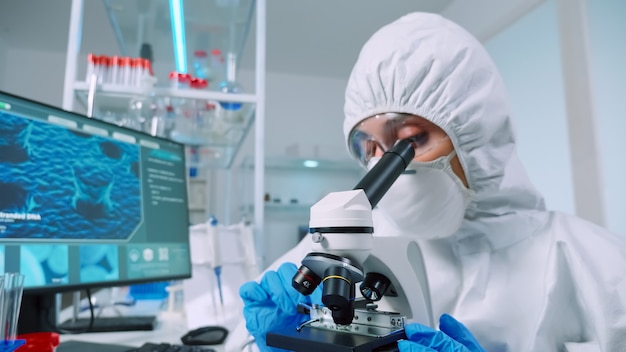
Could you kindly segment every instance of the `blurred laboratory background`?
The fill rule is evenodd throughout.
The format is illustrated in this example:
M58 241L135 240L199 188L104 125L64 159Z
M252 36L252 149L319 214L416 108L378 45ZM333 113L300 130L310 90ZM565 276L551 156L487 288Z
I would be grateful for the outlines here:
M256 3L252 0L184 1L185 58L176 57L168 0L84 1L80 13L73 15L72 0L4 0L0 6L0 90L56 106L70 109L131 128L147 128L136 119L145 115L146 105L163 120L171 113L184 115L185 108L202 109L208 122L202 127L176 120L176 129L151 126L145 131L189 144L188 156L191 223L203 223L213 214L223 224L239 223L244 217L255 224L262 264L268 264L294 245L306 233L310 206L328 192L352 188L363 172L348 156L342 132L344 87L361 46L376 29L411 11L438 12L468 29L484 44L501 71L510 96L519 143L519 153L532 181L545 197L548 208L576 214L626 236L626 188L622 152L626 151L623 136L626 126L623 98L626 69L626 2L619 0L372 0L268 1L264 18L266 33L257 33ZM90 104L90 74L100 67L122 62L122 57L145 58L133 66L137 71L131 91L115 91L124 74L121 70L94 84L125 96L123 103L105 94L95 95L95 106ZM208 90L239 94L249 100L238 114L232 114L239 106L151 93L150 88ZM236 15L215 14L204 8L210 2L214 8L235 8ZM230 15L236 19L226 32L214 23ZM174 73L184 68L197 79L194 83ZM258 61L258 46L263 45L265 60ZM221 111L224 120L209 120ZM214 139L223 144L197 142Z

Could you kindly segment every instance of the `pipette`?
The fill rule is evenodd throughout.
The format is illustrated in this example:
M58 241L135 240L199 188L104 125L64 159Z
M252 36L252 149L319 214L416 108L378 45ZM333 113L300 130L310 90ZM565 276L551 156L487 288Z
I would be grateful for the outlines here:
M241 239L241 243L243 247L245 264L246 266L247 280L253 280L258 274L258 268L256 260L256 255L254 239L253 228L250 221L244 216L239 226L240 226Z
M223 307L224 304L223 299L222 287L221 282L221 266L217 266L219 267L215 267L214 270L216 276L218 288L219 293L220 303Z
M215 275L216 276L219 295L221 305L223 306L223 297L221 279L222 262L221 257L221 251L217 226L218 222L215 216L210 216L209 220L208 233L209 240L211 244L212 250L212 262Z

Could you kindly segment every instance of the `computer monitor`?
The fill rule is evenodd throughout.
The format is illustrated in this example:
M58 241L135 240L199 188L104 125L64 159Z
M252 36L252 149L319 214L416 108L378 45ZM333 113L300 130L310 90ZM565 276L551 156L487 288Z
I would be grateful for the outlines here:
M50 309L56 293L90 288L125 286L133 284L189 278L191 274L185 157L184 146L176 142L121 127L0 91L0 262L3 272L19 272L25 275L25 283L20 326L27 326L29 331L50 331L50 323L56 319Z

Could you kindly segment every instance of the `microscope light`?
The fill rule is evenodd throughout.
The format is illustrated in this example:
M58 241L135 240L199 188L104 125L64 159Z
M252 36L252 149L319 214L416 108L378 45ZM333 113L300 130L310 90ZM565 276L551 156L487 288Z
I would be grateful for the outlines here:
M310 168L315 168L319 166L319 162L315 160L305 160L303 163L304 166Z
M176 67L177 72L182 73L187 73L186 45L185 40L185 32L184 17L183 0L169 0L173 42Z

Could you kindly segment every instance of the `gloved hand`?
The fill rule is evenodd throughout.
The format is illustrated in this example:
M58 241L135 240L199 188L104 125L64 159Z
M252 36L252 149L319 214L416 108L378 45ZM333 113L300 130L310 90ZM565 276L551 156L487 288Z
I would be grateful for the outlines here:
M448 314L443 314L440 318L439 331L420 324L414 323L405 326L405 330L408 340L402 340L398 342L398 347L400 352L422 352L426 351L451 352L484 352L484 350L477 341L470 331L463 325Z
M260 282L247 282L241 286L239 292L244 304L244 315L247 330L253 335L258 346L261 351L281 351L279 349L266 346L266 333L280 328L291 327L295 328L309 319L309 315L301 314L297 312L298 303L305 303L309 305L313 303L321 304L321 298L322 294L321 285L310 296L304 296L292 287L292 279L298 270L294 263L284 263L275 271L269 271L264 274Z

